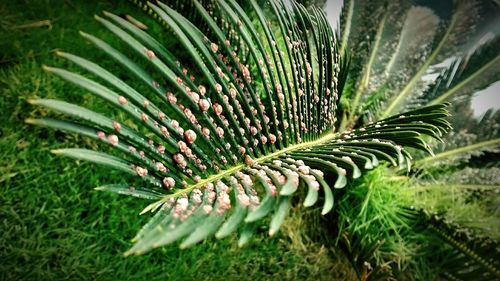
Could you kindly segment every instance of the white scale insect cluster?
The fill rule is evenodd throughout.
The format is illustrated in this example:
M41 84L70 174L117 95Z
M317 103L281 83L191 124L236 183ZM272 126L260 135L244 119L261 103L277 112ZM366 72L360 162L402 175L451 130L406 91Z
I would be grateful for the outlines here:
M396 164L403 163L410 156L392 140L375 141L368 126L366 131L356 130L340 135L334 135L338 98L339 55L335 53L336 40L323 13L319 9L312 13L295 2L290 7L279 1L271 1L265 11L254 3L249 3L258 14L273 13L274 22L259 18L257 23L248 20L235 2L221 8L222 15L214 15L212 10L196 5L197 12L203 14L210 38L187 24L182 16L163 4L149 3L142 8L156 15L161 24L174 26L170 30L185 48L189 59L182 61L176 57L177 50L167 50L152 36L118 16L105 12L105 18L95 17L142 58L140 65L102 40L82 32L83 37L108 54L148 88L140 92L116 76L92 62L70 54L58 54L100 77L106 84L97 83L81 75L61 69L45 67L49 71L83 87L116 107L127 116L124 120L116 120L78 106L49 100L37 103L92 123L94 127L64 127L96 139L126 154L124 158L94 153L82 157L133 174L145 184L144 190L126 187L127 192L136 196L158 199L144 210L162 210L161 214L170 217L168 229L187 230L186 222L208 216L216 219L193 232L188 244L196 242L217 225L218 218L233 217L225 222L217 236L223 236L242 222L253 223L274 211L269 233L276 233L290 205L290 197L302 183L308 189L303 205L308 206L315 204L321 191L325 197L322 213L328 213L333 207L332 192L320 168L330 171L335 179L334 188L346 186L346 175L360 176L359 169L376 166L378 157L382 155ZM139 240L132 252L139 253L153 247L169 243L167 238L158 242L152 239ZM383 130L390 130L393 123L404 124L412 122L412 114L369 126L378 126ZM67 155L82 158L81 150L70 150ZM160 226L146 235L160 235L165 229ZM383 155L374 148L364 148L373 145L385 146ZM303 22L299 25L288 16L300 16ZM154 69L151 74L141 67L142 62Z
M319 190L319 183L309 174L310 168L302 162L287 158L287 166L283 166L281 160L273 161L271 167L264 163L257 163L258 156L280 147L301 142L307 133L318 132L335 121L331 116L331 109L337 97L331 98L330 93L336 91L334 83L322 89L313 89L314 69L309 61L299 60L290 64L293 69L286 69L283 58L291 58L274 39L269 44L273 54L257 55L254 59L259 67L257 71L251 71L250 62L243 62L240 57L240 50L232 45L232 40L224 40L222 46L203 37L204 46L212 53L212 76L204 78L206 85L195 85L196 75L189 73L189 69L177 61L177 76L173 77L174 89L165 90L164 85L152 79L150 85L156 92L164 92L163 97L173 110L182 113L181 118L170 118L166 111L162 111L153 101L132 96L117 95L117 103L122 107L137 112L139 120L157 133L161 138L149 139L146 146L139 149L127 142L128 152L142 159L142 164L133 164L134 172L141 178L158 178L161 186L168 191L189 189L176 199L171 198L164 204L163 208L173 208L173 217L186 220L199 204L208 215L214 210L220 215L233 206L230 198L236 198L240 205L254 210L260 203L259 195L254 187L256 182L266 185L264 192L276 197L279 192L278 187L289 182L295 189L299 184L300 178L304 177L309 186ZM202 186L196 185L207 179L211 173L220 173L224 166L243 163L248 167L225 180L207 183ZM106 135L103 131L97 131L97 137L116 147L120 141L119 134L130 129L117 121L112 121L112 126L117 134ZM296 32L290 32L285 40L296 55L305 51L306 45ZM318 109L331 107L322 113L323 127L308 127L313 118L309 111L318 105ZM163 58L148 48L143 48L143 54L148 60L164 64ZM324 99L319 105L319 96L308 94L322 90ZM235 34L234 26L225 21L230 34ZM254 81L263 81L263 89L257 86ZM268 97L262 100L260 92L265 92ZM242 26L243 22L237 22L237 29ZM229 195L234 188L235 196ZM285 77L288 84L282 84ZM313 100L308 100L308 96L313 96ZM294 84L295 76L299 78ZM193 184L198 188L191 189Z

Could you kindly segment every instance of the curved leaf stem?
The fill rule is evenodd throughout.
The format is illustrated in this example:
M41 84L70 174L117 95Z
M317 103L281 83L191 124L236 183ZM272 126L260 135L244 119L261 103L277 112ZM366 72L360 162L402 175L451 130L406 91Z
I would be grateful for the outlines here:
M142 214L156 209L170 198L175 198L183 194L189 194L193 190L197 188L202 188L207 184L215 182L233 174L239 171L248 167L246 164L239 164L231 168L224 170L201 181L184 189L179 190L174 193L167 195L163 197L159 200L147 206L141 213ZM328 133L322 137L313 141L305 142L290 146L285 148L261 157L254 159L255 164L260 164L272 159L276 158L287 153L306 148L326 143L334 139L339 134L333 133Z
M353 16L354 8L354 0L350 0L348 4L348 12L346 20L346 26L343 32L341 43L340 54L344 54L344 52L347 46L347 42L350 32L351 24L351 20Z
M419 160L414 164L418 165L422 165L426 163L429 163L434 162L438 160L460 154L477 150L486 147L491 146L500 145L500 138L490 140L481 142L466 146L450 150L436 154L433 156L426 157Z
M357 111L357 108L361 99L361 98L369 84L370 78L370 73L377 54L385 24L387 17L386 13L380 23L376 33L374 45L369 58L365 73L364 73L363 77L358 86L352 102L352 114L348 118L350 119L346 122L342 124L348 127L351 127L353 122L355 119ZM342 130L346 128L341 128Z

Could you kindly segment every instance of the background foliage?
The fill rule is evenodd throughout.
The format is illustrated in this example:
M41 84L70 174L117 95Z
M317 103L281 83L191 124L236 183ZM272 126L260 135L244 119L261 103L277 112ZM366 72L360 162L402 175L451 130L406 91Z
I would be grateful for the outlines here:
M247 280L270 278L294 280L315 278L321 280L353 280L355 273L365 281L369 272L375 272L370 278L384 278L392 275L403 280L412 279L431 280L439 271L452 280L456 272L468 277L460 267L469 264L471 256L452 243L459 241L484 255L492 253L481 252L487 243L468 235L486 234L498 240L498 196L494 194L499 179L487 175L498 174L495 148L491 146L480 147L485 155L474 151L451 158L422 156L412 174L407 177L385 167L379 167L337 194L336 213L325 220L319 217L319 210L292 210L292 216L285 221L284 232L275 238L262 235L267 229L258 229L259 234L249 247L237 250L235 239L217 240L212 239L194 248L179 252L175 247L166 247L143 256L123 259L120 254L131 244L128 240L147 219L136 215L143 207L140 201L92 192L92 188L121 177L113 171L67 159L55 159L47 153L52 149L78 142L93 148L98 145L84 138L47 129L29 127L22 122L25 118L45 116L48 111L26 105L26 100L33 97L60 98L97 109L105 108L103 103L82 95L83 91L41 71L40 64L48 64L73 69L71 65L52 56L56 47L93 58L92 48L76 33L81 29L113 42L91 16L106 9L120 15L129 12L130 7L111 3L97 3L83 4L66 1L61 6L52 2L28 1L0 5L1 29L0 40L2 49L0 81L2 90L1 107L2 111L1 148L2 189L0 214L4 231L0 248L2 260L0 271L4 279L113 279L178 278L210 280L223 275L230 279L241 279L240 273L245 271ZM402 54L396 60L405 59L405 50L385 36L386 28L384 22L398 21L407 6L391 7L394 13L387 17L370 17L355 28L373 27L354 34L377 34L373 37L353 37L372 47L355 54L345 96L367 103L360 108L344 106L348 113L346 121L362 123L374 117L372 113L385 109L381 101L392 94L390 89L404 87L406 77L391 76L395 81L380 83L385 77L379 61L387 59L377 51L378 45L396 47ZM486 141L498 141L498 112L490 111L481 121L475 121L466 113L452 119L455 129L444 144L436 144L435 149L441 156L448 151ZM488 52L475 52L470 60L456 60L449 69L444 69L434 85L410 106L435 99L442 92L448 93L469 75L482 70L481 65L490 66ZM457 232L457 227L431 215L417 211L412 207L422 208L445 215L446 219L473 229L473 232ZM465 88L465 102L454 100L453 113L469 112L470 95L474 91ZM483 76L474 90L488 84L495 76ZM102 61L102 65L114 72L119 70L113 63ZM364 101L362 93L374 91L373 100ZM358 111L367 115L358 121L353 117ZM415 62L408 59L404 67L411 69ZM451 75L455 65L461 70L458 75ZM429 31L438 27L430 21ZM373 14L384 13L375 7ZM499 40L491 42L494 50ZM355 9L373 9L369 6Z

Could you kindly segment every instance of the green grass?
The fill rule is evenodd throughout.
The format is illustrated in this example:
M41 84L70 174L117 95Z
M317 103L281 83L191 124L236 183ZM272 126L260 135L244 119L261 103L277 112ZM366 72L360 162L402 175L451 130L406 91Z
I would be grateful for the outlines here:
M105 168L55 156L49 152L54 148L79 146L86 147L97 145L83 138L48 129L30 126L24 123L25 118L48 115L47 111L28 105L27 100L34 97L57 98L88 105L92 104L102 112L106 110L100 103L81 94L85 93L42 71L42 64L59 65L64 64L53 55L54 50L61 49L92 58L99 56L78 34L79 29L107 38L92 17L104 9L121 13L130 10L131 6L105 2L40 1L1 1L0 6L0 144L0 220L1 226L0 255L0 280L57 280L61 279L130 280L261 280L316 280L350 279L349 271L322 245L308 240L300 230L303 223L301 215L294 215L287 220L285 229L271 239L263 231L246 247L238 249L235 237L222 240L212 239L193 248L181 251L175 245L156 250L143 256L126 258L121 255L133 244L129 241L149 217L138 215L147 202L92 190L101 184L124 181L120 175Z

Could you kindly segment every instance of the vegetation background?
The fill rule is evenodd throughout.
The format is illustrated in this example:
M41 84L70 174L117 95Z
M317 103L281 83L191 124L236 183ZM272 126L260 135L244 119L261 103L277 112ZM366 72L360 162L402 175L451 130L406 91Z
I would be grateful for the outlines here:
M57 98L98 109L105 109L103 104L84 95L84 91L44 72L41 65L62 66L71 69L68 64L54 56L55 51L64 50L98 61L101 57L77 32L82 30L109 41L115 40L92 17L104 10L126 15L134 7L123 1L23 0L19 1L4 1L0 3L0 120L0 220L1 224L0 257L0 280L57 280L61 279L134 280L267 280L356 280L350 265L331 249L325 247L329 242L324 228L318 227L318 213L313 210L293 210L277 236L257 235L251 243L242 249L237 248L236 239L209 240L196 247L181 251L175 246L161 248L139 257L124 258L121 254L131 246L130 239L149 218L138 216L144 205L141 201L92 190L95 186L120 180L121 175L106 168L51 155L50 150L69 146L74 143L95 147L95 143L84 138L49 129L30 126L24 123L25 118L45 116L46 110L30 106L26 100L37 97ZM478 125L470 120L468 103L462 112L462 123L471 121L469 128ZM358 211L349 204L350 196L342 199L351 216ZM391 211L400 205L386 205L383 200L372 200ZM445 202L429 197L430 203L420 202L426 207ZM102 61L103 66L112 71L118 69L111 62ZM357 199L364 198L365 191L361 189ZM459 206L453 197L449 206ZM462 208L459 215L472 210Z

